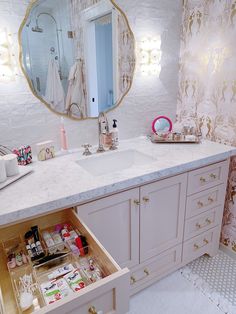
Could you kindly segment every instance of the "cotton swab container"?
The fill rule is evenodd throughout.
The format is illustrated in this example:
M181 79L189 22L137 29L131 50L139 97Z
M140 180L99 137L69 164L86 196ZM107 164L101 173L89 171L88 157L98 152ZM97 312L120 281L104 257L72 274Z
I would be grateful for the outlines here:
M17 159L17 155L13 154L9 154L2 157L5 163L6 173L7 177L15 176L15 175L19 174L19 168Z

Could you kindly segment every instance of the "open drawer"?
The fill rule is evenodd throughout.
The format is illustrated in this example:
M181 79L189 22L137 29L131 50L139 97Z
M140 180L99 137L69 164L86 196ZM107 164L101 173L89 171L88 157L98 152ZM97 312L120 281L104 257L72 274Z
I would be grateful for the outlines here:
M39 297L35 300L36 305L25 311L21 312L14 288L14 284L12 284L12 276L8 270L6 258L4 254L4 248L1 244L0 258L0 301L4 310L4 314L32 313L43 314L41 313L60 314L97 314L124 314L128 312L130 279L128 268L122 270L109 254L99 242L88 228L81 222L73 209L66 209L48 215L37 217L27 221L18 224L5 227L0 229L0 239L1 243L17 236L22 237L33 226L37 225L39 229L44 230L53 226L62 224L69 221L79 232L85 236L89 246L93 248L93 254L95 254L100 268L105 272L103 278L95 282L91 282L82 289L76 292L72 291L64 298L51 304L47 305L42 294L42 289L36 277L36 285L38 285L38 291ZM34 268L30 262L27 268L32 267L32 273L35 273ZM24 272L23 267L20 271Z

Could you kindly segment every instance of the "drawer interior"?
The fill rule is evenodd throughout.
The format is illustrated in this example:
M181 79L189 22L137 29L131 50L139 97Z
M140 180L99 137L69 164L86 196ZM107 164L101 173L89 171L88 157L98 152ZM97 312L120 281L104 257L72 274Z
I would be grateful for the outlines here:
M65 266L72 265L74 269L73 275L77 274L75 270L79 269L79 274L82 278L82 283L86 286L82 288L84 294L87 288L91 290L91 286L96 280L100 280L120 270L119 266L115 263L100 244L90 232L86 226L81 223L72 209L66 209L61 211L32 219L21 223L0 229L0 269L1 273L0 282L0 301L6 313L16 314L17 313L32 313L46 306L48 299L44 297L42 288L44 283L47 283L55 279L47 279L54 271ZM34 265L39 260L33 261L27 254L24 236L30 230L32 226L38 226L40 235L42 235L45 230L51 231L55 226L60 225L64 226L65 223L71 226L79 234L83 235L86 239L88 245L81 248L79 253L74 252L70 247L59 248L64 255L53 259L52 261L45 261L39 265ZM25 275L32 275L33 283L35 283L36 290L33 294L34 298L33 305L27 310L22 312L19 302L19 278ZM20 266L16 266L11 269L7 264L9 253L6 246L13 247L11 241L18 241L21 252L24 250L27 260L27 264ZM45 256L56 253L49 252L46 241L40 236L40 240ZM67 280L68 288L70 293L79 295L80 291L74 292L72 288L77 286L69 285ZM57 276L57 279L68 280L67 275ZM63 243L67 243L65 240Z

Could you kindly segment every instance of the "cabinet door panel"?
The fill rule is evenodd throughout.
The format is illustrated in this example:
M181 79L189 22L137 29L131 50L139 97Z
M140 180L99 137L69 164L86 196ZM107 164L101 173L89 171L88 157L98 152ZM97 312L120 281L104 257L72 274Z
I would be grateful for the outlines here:
M184 217L185 213L186 190L187 182L187 174L177 176L147 185L141 188L140 230L140 261L142 262L182 242L183 240Z
M102 244L121 267L133 267L139 263L139 205L134 203L134 200L139 201L139 189L138 188L110 196L93 202L78 206L77 210L79 216L93 232Z

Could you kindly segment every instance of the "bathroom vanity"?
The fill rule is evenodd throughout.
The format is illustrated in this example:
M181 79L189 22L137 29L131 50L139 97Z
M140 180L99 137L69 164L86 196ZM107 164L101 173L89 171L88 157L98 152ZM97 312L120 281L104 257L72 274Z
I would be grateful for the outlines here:
M138 138L122 142L118 151L83 157L80 151L45 162L33 164L34 173L0 192L0 242L4 241L19 234L23 234L31 226L37 224L40 229L60 223L69 219L86 237L106 271L106 277L96 282L56 303L43 307L36 313L74 313L87 314L104 313L124 314L128 311L129 297L162 277L204 254L215 255L218 249L230 157L236 153L234 148L211 142L204 142L198 145L194 144L186 145L153 144L145 138ZM11 284L4 258L1 251L1 286L6 313L17 313Z

